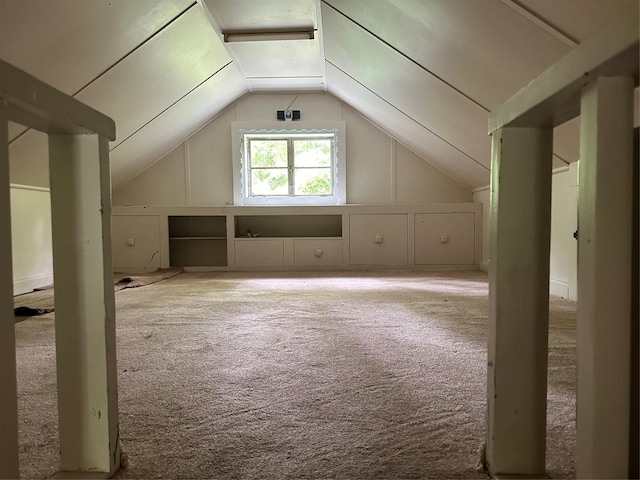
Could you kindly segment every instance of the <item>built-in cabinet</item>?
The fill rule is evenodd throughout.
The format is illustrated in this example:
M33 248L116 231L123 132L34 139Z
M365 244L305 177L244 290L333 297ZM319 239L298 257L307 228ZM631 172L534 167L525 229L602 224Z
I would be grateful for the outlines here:
M428 268L477 268L481 255L482 204L477 203L458 204L394 205L357 205L302 207L245 207L231 206L209 207L114 207L114 258L120 259L113 266L123 271L133 270L146 261L132 250L139 242L138 237L144 237L145 252L153 252L153 264L157 267L179 266L191 269L320 269L387 268L421 269ZM143 217L151 233L140 230Z

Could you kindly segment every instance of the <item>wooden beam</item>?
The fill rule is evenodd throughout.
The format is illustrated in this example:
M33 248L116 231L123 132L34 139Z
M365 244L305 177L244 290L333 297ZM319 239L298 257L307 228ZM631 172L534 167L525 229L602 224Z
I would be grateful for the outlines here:
M120 456L118 433L117 383L115 337L115 305L112 273L109 156L107 139L96 135L49 135L49 143L54 275L55 281L55 317L60 453L61 471L100 472L112 474L119 468Z
M552 150L552 129L506 128L494 133L492 141L491 216L491 262L489 270L488 397L487 462L492 476L510 478L515 475L543 478L545 473L549 282L549 258L551 215Z
M0 382L2 386L0 390L0 444L0 478L19 478L18 449L18 417L15 338L13 302L12 247L10 197L8 131L8 123L4 109L0 105Z
M630 77L597 78L583 93L580 138L578 264L579 287L577 329L577 454L576 469L578 478L629 478L630 372L632 226L633 128L633 83Z
M519 91L494 111L489 117L488 129L490 134L503 127L532 127L551 128L559 125L579 115L582 89L594 79L601 76L631 76L637 86L639 82L640 55L639 14L638 2L634 2L631 8L616 22L595 36L581 44Z
M77 100L44 83L31 75L5 62L0 59L0 101L4 102L7 115L10 120L49 134L65 134L96 133L113 141L116 137L114 121L108 117Z

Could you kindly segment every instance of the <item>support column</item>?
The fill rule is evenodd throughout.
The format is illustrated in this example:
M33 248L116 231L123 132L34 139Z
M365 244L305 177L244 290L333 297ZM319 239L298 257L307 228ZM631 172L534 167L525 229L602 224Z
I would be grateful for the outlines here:
M9 155L8 140L8 122L4 111L0 106L0 385L0 464L0 478L19 478L18 441L18 419L15 336L15 326L13 296L12 251L10 195Z
M487 462L491 473L496 476L512 474L542 478L545 471L548 328L552 158L552 130L533 128L504 128L493 133L492 142L491 199L491 240L489 281L488 398Z
M577 403L577 478L628 478L630 403L630 357L632 194L633 79L625 77L601 77L583 89L581 107L580 148L578 278L578 301L577 358L578 376Z
M120 457L118 426L117 381L115 339L115 307L111 253L109 153L107 139L98 135L49 135L49 144L56 321L56 344L61 471L102 472L111 474L119 468Z

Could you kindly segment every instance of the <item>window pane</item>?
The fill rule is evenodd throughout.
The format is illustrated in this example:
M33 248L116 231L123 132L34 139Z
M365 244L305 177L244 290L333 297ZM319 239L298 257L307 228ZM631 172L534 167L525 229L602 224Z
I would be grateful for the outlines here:
M250 147L251 167L287 167L287 140L258 140L254 139L250 141Z
M252 169L251 190L251 196L262 195L288 195L288 180L287 175L288 169L284 168L283 169L278 168L274 169Z
M304 168L302 169L295 169L295 195L329 195L332 193L331 168Z
M331 139L317 139L315 140L294 140L294 149L295 167L331 167Z

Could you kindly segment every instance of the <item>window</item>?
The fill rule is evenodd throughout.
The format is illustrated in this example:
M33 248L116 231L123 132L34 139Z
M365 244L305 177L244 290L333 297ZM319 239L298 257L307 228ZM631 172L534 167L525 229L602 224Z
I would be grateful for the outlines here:
M254 124L247 122L232 122L232 134L239 148L233 152L234 164L234 203L240 205L325 205L345 203L345 162L340 160L340 153L344 153L344 122L325 122L318 128L307 128L297 123L303 128L295 129L285 129L279 128L265 129L252 128Z
M247 170L246 197L271 196L332 196L334 191L333 168L334 134L303 134L280 136L253 134L246 134L245 139Z

